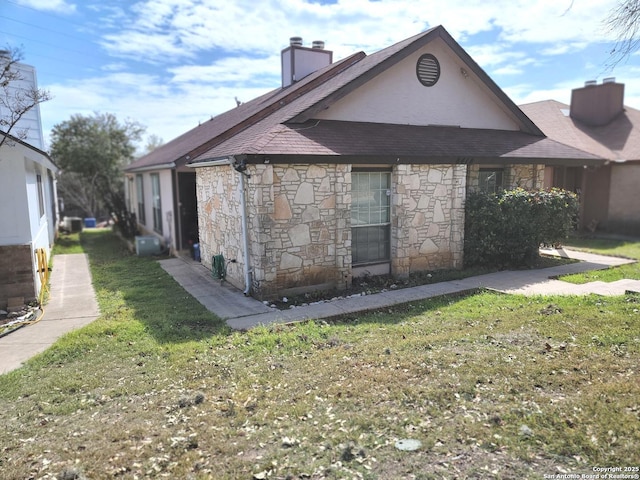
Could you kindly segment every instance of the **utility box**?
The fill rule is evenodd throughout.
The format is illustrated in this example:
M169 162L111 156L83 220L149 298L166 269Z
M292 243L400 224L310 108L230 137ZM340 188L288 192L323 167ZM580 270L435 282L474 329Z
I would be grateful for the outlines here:
M62 224L62 229L68 233L72 233L81 232L83 229L83 220L78 217L64 217Z
M159 238L152 235L146 236L135 236L136 254L140 256L159 255L161 253L162 249L161 243Z

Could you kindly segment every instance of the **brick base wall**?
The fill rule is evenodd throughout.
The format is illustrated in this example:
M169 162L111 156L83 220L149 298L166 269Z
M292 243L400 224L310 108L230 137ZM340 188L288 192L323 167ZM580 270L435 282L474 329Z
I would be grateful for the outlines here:
M25 302L29 302L36 299L35 286L35 280L33 274L33 259L31 245L15 245L13 246L0 246L0 308L5 309L7 306L7 299L13 297L24 297Z

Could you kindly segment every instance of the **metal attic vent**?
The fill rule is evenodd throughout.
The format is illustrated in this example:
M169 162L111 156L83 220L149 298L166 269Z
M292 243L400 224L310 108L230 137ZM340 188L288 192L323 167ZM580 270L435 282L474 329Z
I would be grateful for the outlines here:
M419 59L416 66L417 79L425 86L429 87L435 85L439 78L440 74L440 66L438 60L431 54L423 54Z

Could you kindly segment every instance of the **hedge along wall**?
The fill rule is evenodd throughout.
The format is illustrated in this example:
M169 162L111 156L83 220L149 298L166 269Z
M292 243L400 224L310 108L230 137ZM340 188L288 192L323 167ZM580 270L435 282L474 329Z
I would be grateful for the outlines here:
M531 266L539 256L538 249L543 244L556 245L564 241L575 227L579 210L578 198L574 193L558 189L539 191L527 191L520 188L493 195L477 192L470 193L467 197L465 209L465 247L464 252L465 266L490 266L503 268L512 267Z

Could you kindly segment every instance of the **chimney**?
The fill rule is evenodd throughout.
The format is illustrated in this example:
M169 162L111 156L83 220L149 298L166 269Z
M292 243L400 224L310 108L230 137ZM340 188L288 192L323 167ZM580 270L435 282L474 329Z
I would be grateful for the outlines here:
M599 84L594 80L586 81L584 87L572 90L570 110L570 116L574 119L591 126L602 126L607 124L624 111L624 84L616 83L614 77L604 78L603 83Z
M311 49L303 46L303 39L300 37L291 37L289 46L281 51L282 79L282 88L286 87L300 80L310 74L332 63L332 52L325 49L325 42L317 40L313 41Z

